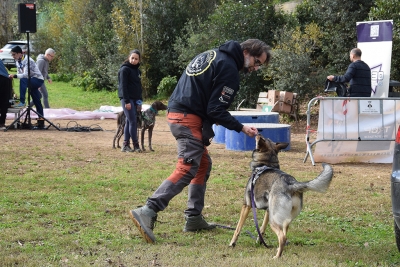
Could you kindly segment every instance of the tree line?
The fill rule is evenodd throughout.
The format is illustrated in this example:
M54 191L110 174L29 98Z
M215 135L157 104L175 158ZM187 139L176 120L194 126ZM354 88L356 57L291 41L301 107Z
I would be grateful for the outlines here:
M357 46L356 22L374 20L394 20L394 25L391 79L400 80L400 33L399 29L400 5L397 0L304 0L299 3L294 11L289 13L279 8L282 0L195 0L191 1L183 0L36 0L37 32L29 36L34 42L35 50L43 52L49 47L55 48L57 57L51 64L51 71L57 79L69 81L85 90L106 90L113 91L117 89L117 71L131 49L138 48L142 53L142 80L145 97L153 97L159 93L167 97L189 60L198 53L217 46L228 40L244 41L249 38L258 38L269 44L272 48L273 58L269 67L243 77L237 101L245 99L244 105L250 106L255 104L259 92L271 89L295 92L301 97L312 97L322 92L326 74L343 74L349 63L348 54L351 49ZM5 44L8 40L25 39L24 34L18 33L17 0L0 0L1 11L0 38L1 44Z

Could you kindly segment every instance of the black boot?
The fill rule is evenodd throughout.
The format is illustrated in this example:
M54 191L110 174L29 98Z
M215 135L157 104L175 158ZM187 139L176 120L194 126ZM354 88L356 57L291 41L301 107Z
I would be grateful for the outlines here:
M135 151L131 149L129 143L130 142L124 141L123 146L121 149L121 152L133 152Z
M134 152L136 152L141 153L142 151L139 146L139 143L134 143L134 150L133 148Z
M39 118L38 120L37 118L37 123L33 129L42 130L44 130L45 129L44 120L43 118Z

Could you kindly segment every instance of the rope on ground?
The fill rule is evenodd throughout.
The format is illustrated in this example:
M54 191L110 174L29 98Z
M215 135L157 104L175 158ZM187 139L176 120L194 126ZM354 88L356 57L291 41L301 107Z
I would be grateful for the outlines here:
M61 131L76 132L83 132L100 131L104 131L98 124L94 124L89 126L83 126L79 125L76 121L71 121L67 123L67 127L65 128L60 128ZM75 126L70 127L69 124L71 123L75 123Z

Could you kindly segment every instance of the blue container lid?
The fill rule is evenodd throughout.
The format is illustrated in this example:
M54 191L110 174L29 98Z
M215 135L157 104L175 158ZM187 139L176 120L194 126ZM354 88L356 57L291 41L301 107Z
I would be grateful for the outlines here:
M279 113L277 112L267 112L257 111L259 112L251 111L229 111L229 113L233 116L263 116L278 115L279 117Z

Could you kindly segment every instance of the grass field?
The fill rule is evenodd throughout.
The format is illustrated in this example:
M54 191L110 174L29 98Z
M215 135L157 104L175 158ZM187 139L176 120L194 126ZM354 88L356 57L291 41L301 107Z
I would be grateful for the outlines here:
M68 83L62 82L55 82L49 83L45 81L48 90L49 96L49 103L51 108L69 108L80 111L90 111L95 110L104 105L119 106L120 104L117 92L105 92L107 91L91 92L83 91L81 88L72 86ZM14 78L13 83L14 92L19 96L19 80Z
M176 159L175 140L169 132L164 113L157 117L153 143L156 152L134 153L122 153L111 148L116 122L112 120L85 121L81 124L99 124L105 131L81 132L61 132L51 128L45 131L15 130L0 133L3 143L0 153L2 174L0 180L0 266L224 266L400 266L400 256L394 239L390 192L391 164L372 164L350 163L333 165L334 177L327 194L305 192L303 211L290 226L287 245L281 259L273 260L278 239L268 227L265 239L270 248L257 245L252 237L256 235L253 219L249 217L234 249L228 246L233 234L230 229L218 228L209 232L183 233L184 219L183 214L187 200L186 190L173 199L167 209L160 214L154 231L157 241L154 245L146 244L129 218L127 211L143 204L158 186L174 170ZM214 163L207 190L204 214L207 220L226 226L235 227L239 217L245 184L250 174L249 167L251 152L226 151L223 145L213 144L208 148ZM69 108L77 110L94 110L103 105L120 105L116 93L86 93L65 83L55 82L48 86L51 108ZM313 179L321 170L320 165L312 166L310 162L302 163L306 150L303 133L292 133L291 151L280 153L281 168L301 181ZM257 215L261 222L263 212L258 211Z

